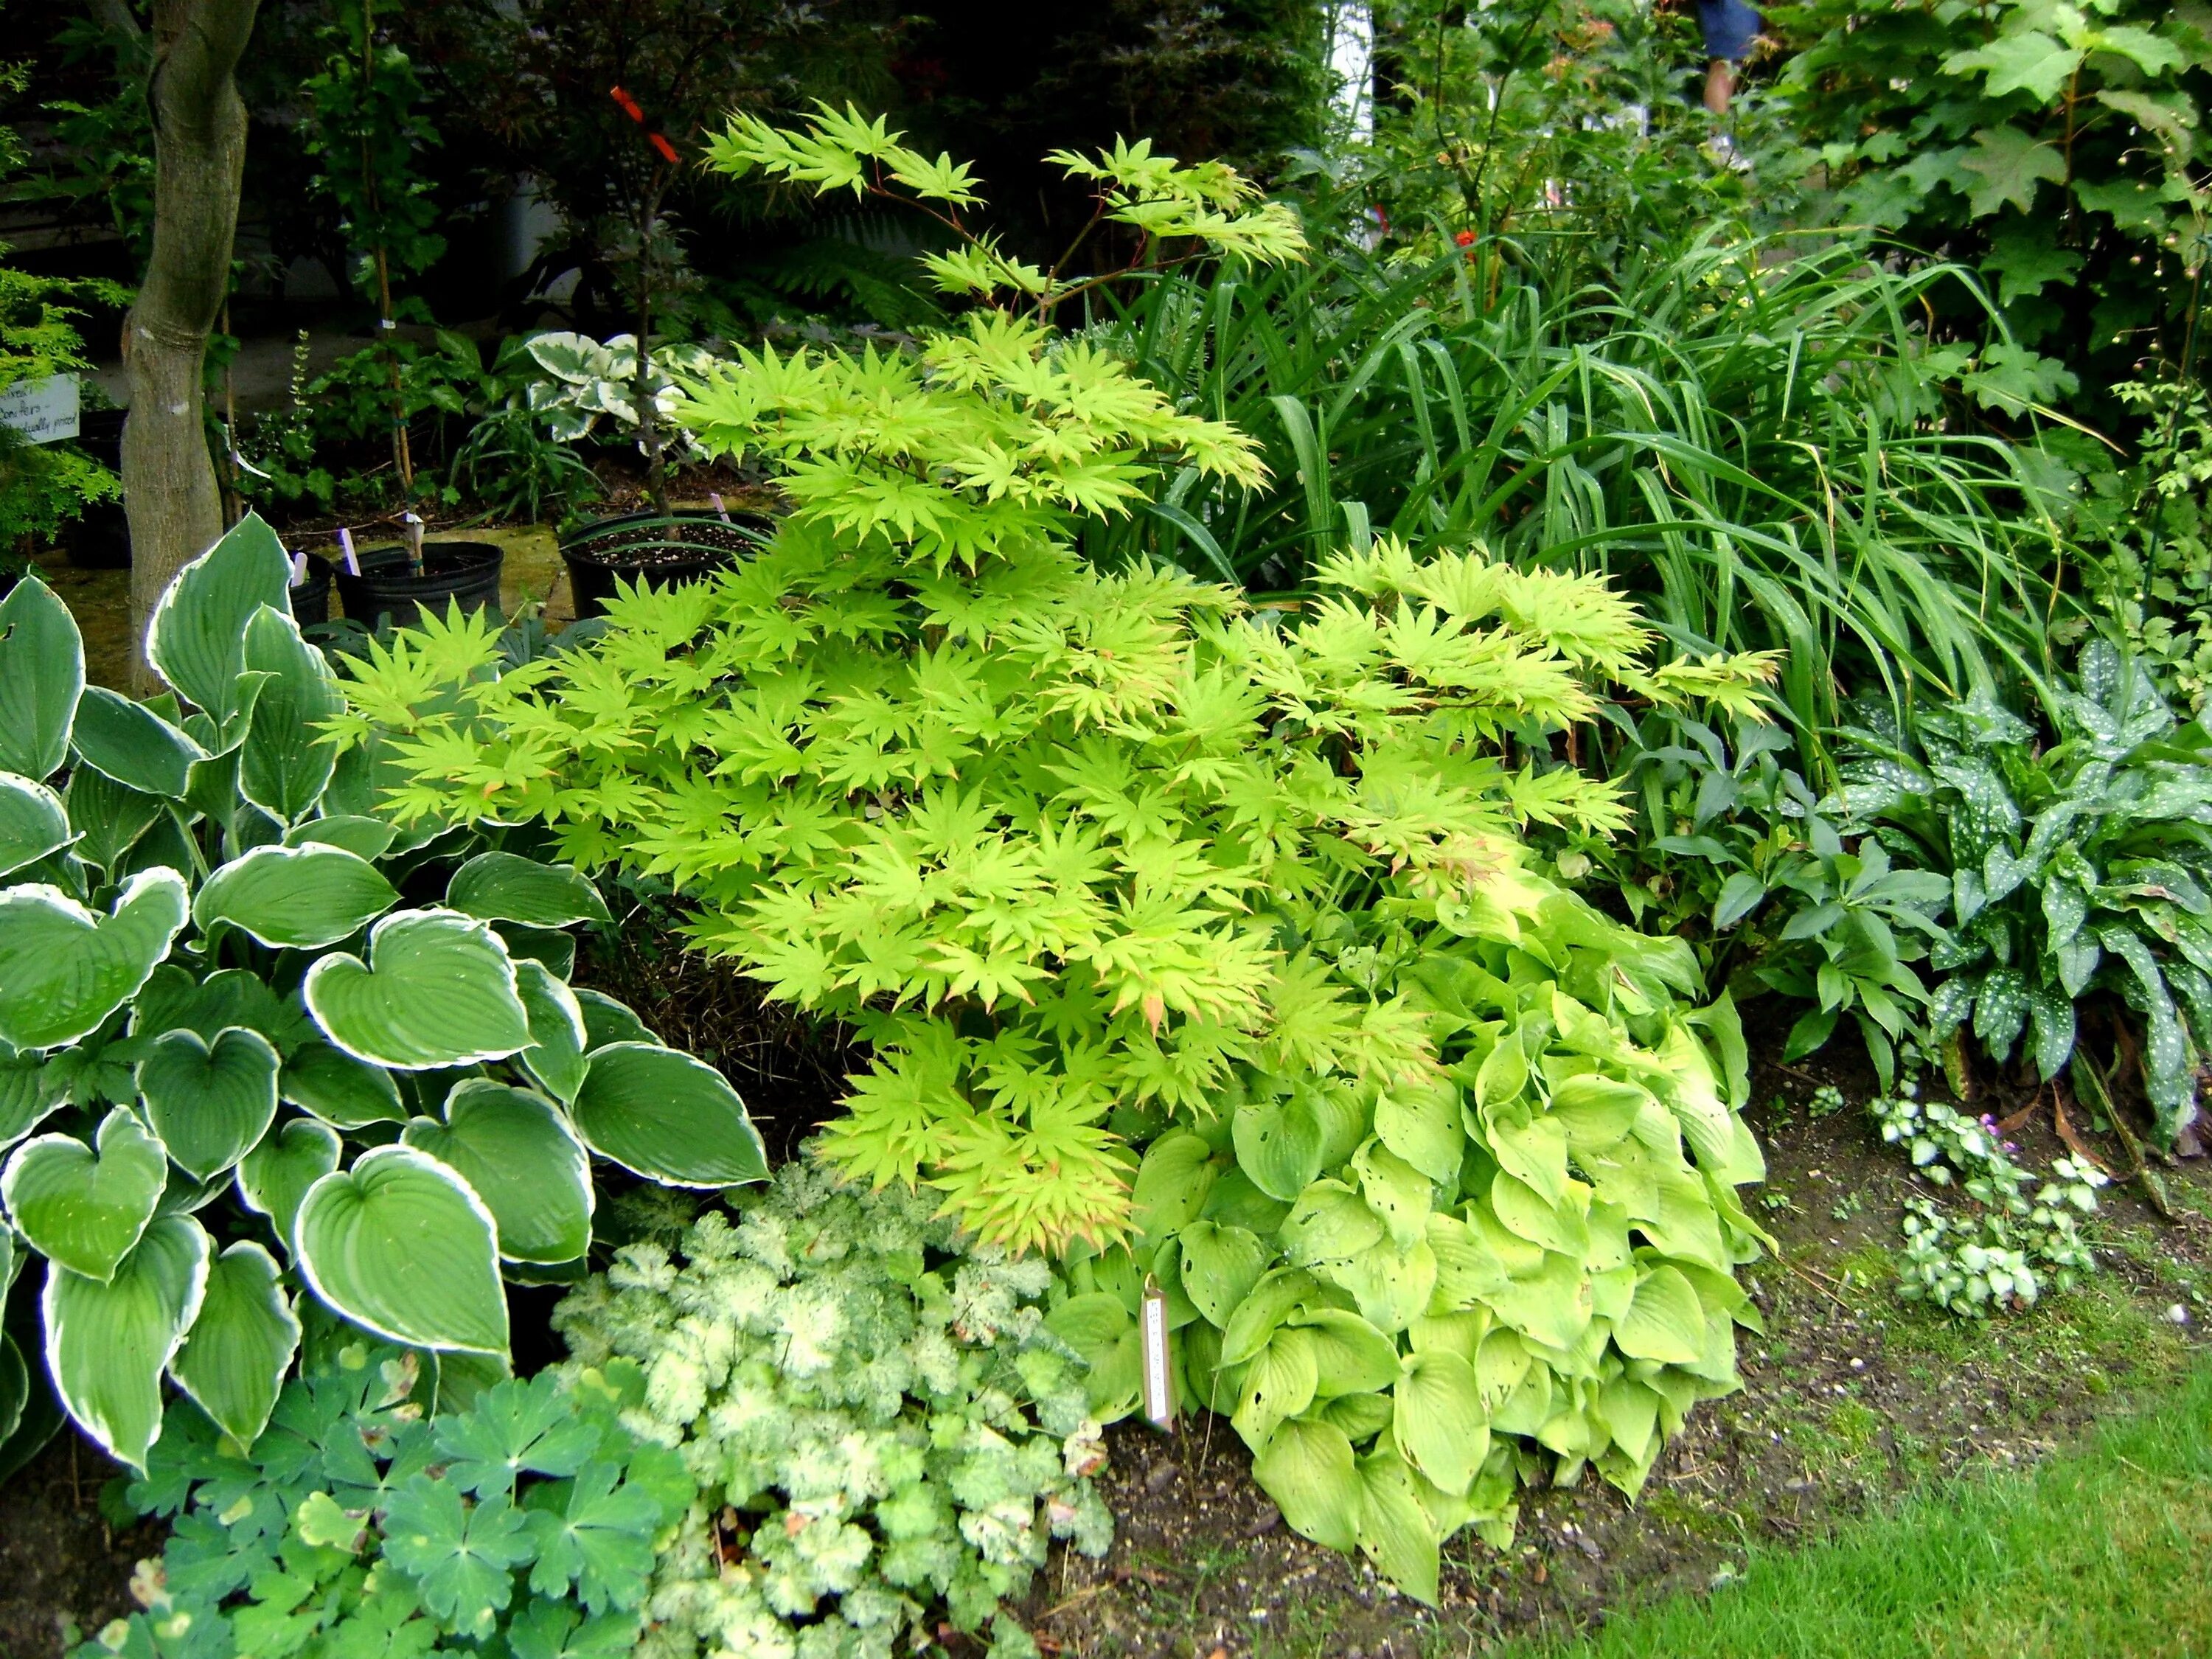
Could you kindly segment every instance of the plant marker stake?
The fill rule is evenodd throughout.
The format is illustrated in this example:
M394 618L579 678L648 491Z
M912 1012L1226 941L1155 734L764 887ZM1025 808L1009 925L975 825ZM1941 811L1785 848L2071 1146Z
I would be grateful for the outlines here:
M1169 1337L1165 1295L1155 1279L1148 1274L1144 1285L1141 1310L1140 1341L1144 1413L1148 1421L1163 1431L1171 1430L1174 1422L1175 1400L1169 1369Z
M340 526L337 532L343 554L343 562L348 573L357 577L362 574L357 560L355 544L349 527Z
M420 516L410 512L403 515L403 522L406 525L410 544L410 568L414 574L421 575L423 570L422 551L424 530L423 522Z
M295 587L304 585L307 578L307 555L301 550L293 554L291 562L291 574L289 586Z
M718 492L710 492L709 501L719 519L725 523L731 522L731 519L723 501Z

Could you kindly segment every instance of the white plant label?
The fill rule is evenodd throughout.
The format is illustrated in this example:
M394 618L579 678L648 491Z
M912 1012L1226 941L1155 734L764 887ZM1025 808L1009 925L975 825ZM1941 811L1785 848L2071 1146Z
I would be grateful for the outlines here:
M47 443L74 438L79 434L80 383L76 374L58 374L35 380L18 381L0 389L0 425L14 429L33 443Z
M1148 1420L1161 1429L1170 1428L1175 1417L1175 1398L1169 1368L1169 1334L1165 1293L1156 1282L1147 1277L1141 1303L1140 1342L1144 1413Z

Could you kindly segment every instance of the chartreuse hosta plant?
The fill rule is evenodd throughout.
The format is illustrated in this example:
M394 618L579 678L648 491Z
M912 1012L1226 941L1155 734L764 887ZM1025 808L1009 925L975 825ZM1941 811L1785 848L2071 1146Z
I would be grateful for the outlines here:
M562 1304L554 1318L579 1367L643 1370L642 1401L625 1419L648 1440L679 1450L700 1493L655 1571L641 1659L692 1659L702 1653L753 1659L868 1659L931 1649L941 1618L971 1634L990 1628L995 1659L1036 1659L1036 1644L1000 1604L1024 1592L1055 1537L1096 1556L1111 1541L1111 1520L1088 1476L1105 1461L1079 1358L1046 1324L1044 1298L1054 1275L1042 1260L969 1248L926 1199L899 1188L872 1195L838 1184L817 1165L799 1160L668 1242L633 1244Z
M497 1652L519 1659L625 1659L636 1650L655 1559L696 1492L680 1457L625 1429L619 1416L643 1395L635 1365L493 1383L463 1407L443 1402L422 1355L347 1334L324 1317L301 1375L284 1384L269 1428L246 1453L193 1413L175 1413L125 1498L140 1513L171 1518L174 1528L159 1562L143 1563L131 1586L144 1611L112 1624L78 1650L79 1659L235 1659L237 1656L343 1655L407 1659L434 1652Z
M576 1275L592 1235L594 1154L658 1181L719 1187L765 1175L759 1139L734 1091L709 1067L659 1045L625 1007L565 983L574 943L558 929L607 914L582 876L428 823L404 832L371 814L374 758L363 749L343 756L316 731L343 703L320 654L303 641L287 607L288 560L273 533L251 517L179 575L155 611L147 652L175 692L140 705L83 681L82 646L68 611L48 588L27 580L0 605L0 1141L13 1147L0 1174L8 1279L33 1255L45 1257L44 1364L68 1413L120 1461L139 1466L163 1423L166 1376L240 1448L261 1432L299 1343L301 1291L379 1336L453 1357L456 1378L501 1369L509 1333L501 1275ZM29 1376L12 1337L0 1353L0 1427L12 1431L24 1410Z

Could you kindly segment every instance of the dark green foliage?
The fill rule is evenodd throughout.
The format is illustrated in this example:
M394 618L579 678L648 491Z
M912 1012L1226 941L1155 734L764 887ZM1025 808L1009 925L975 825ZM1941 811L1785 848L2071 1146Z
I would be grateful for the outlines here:
M2172 1137L2196 1116L2200 1057L2212 1044L2212 738L2200 724L2179 725L2142 665L2099 642L2083 652L2079 674L2057 691L2055 743L1986 696L1919 718L1906 744L1890 733L1861 732L1840 803L1878 832L1897 857L1948 878L1954 933L1929 957L1936 985L1929 1017L1939 1038L1967 1032L1997 1062L2020 1053L2045 1080L2070 1071L2078 1093L2101 1102L2119 1081L2140 1079L2163 1135ZM2112 1038L2081 1041L2077 1005L2120 1012Z
M142 1575L147 1610L112 1625L78 1650L81 1659L231 1659L231 1656L422 1656L452 1642L491 1644L519 1659L615 1659L635 1650L657 1547L693 1503L694 1483L677 1453L636 1439L617 1417L643 1397L643 1375L627 1361L571 1377L500 1382L457 1405L434 1359L325 1328L308 1370L286 1386L269 1431L242 1456L197 1412L176 1412L125 1499L137 1513L174 1518L158 1574Z

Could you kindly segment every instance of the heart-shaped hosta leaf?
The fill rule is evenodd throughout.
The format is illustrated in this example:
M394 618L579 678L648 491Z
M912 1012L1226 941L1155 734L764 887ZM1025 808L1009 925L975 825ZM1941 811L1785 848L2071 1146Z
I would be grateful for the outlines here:
M518 960L515 964L518 990L529 1019L532 1042L520 1056L520 1062L549 1091L565 1103L573 1101L584 1077L586 1031L582 1011L574 994L544 965L535 961Z
M113 780L138 791L173 799L184 797L192 764L207 757L200 746L149 708L102 686L87 686L78 705L70 739L81 760Z
M125 884L111 915L101 918L54 887L33 884L0 893L0 1040L19 1048L46 1048L85 1037L137 994L164 957L187 916L187 892L177 872L163 868L135 874Z
M507 1260L546 1265L581 1257L590 1244L594 1195L586 1150L556 1109L539 1096L485 1079L470 1079L457 1085L447 1101L445 1122L418 1117L409 1123L402 1139L458 1171L485 1204L497 1223L499 1253Z
M0 771L0 877L4 877L67 846L72 838L66 807L60 797L40 782Z
M88 766L73 770L64 796L72 832L77 838L73 850L80 857L104 870L112 869L166 810L160 797L145 794L118 783Z
M289 1252L293 1251L293 1227L301 1203L313 1183L337 1169L343 1145L337 1132L313 1117L291 1120L264 1139L240 1161L234 1178L240 1200L247 1208L269 1218L276 1236Z
M258 516L250 513L203 555L185 566L160 598L148 625L145 646L148 659L173 688L221 724L238 711L246 623L264 604L289 613L289 561L276 535Z
M3 1446L22 1424L26 1408L31 1398L31 1375L19 1347L11 1337L0 1333L0 1446Z
M1253 1462L1254 1477L1276 1504L1285 1521L1300 1534L1339 1552L1350 1552L1357 1544L1362 1493L1352 1449L1343 1431L1328 1423L1292 1419L1281 1424Z
M19 1140L65 1101L66 1082L50 1069L47 1062L34 1055L21 1055L0 1061L0 1151Z
M718 1188L767 1178L764 1146L738 1096L720 1073L693 1056L652 1044L624 1042L594 1050L571 1110L575 1127L590 1149L650 1179L671 1185Z
M179 1167L203 1182L227 1170L262 1139L276 1114L279 1056L266 1037L254 1030L234 1027L222 1030L211 1045L191 1030L173 1030L150 1040L137 1070L137 1084L149 1123Z
M318 727L340 713L343 703L320 652L307 643L289 615L266 607L255 612L245 627L244 660L246 671L269 673L255 703L241 757L240 787L244 797L284 823L293 823L316 803L331 780L337 751Z
M177 1382L225 1433L242 1447L250 1447L268 1423L302 1329L280 1280L280 1268L259 1243L246 1241L232 1244L211 1264L198 1314L169 1368Z
M449 884L446 902L453 909L484 920L499 920L544 927L558 927L585 921L606 922L611 918L593 884L571 866L544 864L512 854L494 851L481 854L464 863Z
M580 1011L586 1031L585 1047L587 1053L618 1042L640 1042L659 1046L659 1037L626 1005L599 991L586 988L571 988Z
M284 845L292 846L315 844L337 847L371 861L382 856L391 848L396 836L394 826L380 819L356 815L337 815L312 819L295 826L284 836Z
M386 916L371 930L368 963L346 953L325 956L309 970L303 985L304 1000L312 1016L333 1044L364 1060L405 1070L431 1069L502 1058L531 1044L528 1018L518 995L514 969L503 945L484 923L444 911L410 911Z
M234 925L266 945L312 950L327 947L350 936L395 903L398 894L371 863L335 847L268 845L256 848L214 872L202 886L194 902L194 919L204 931L222 921Z
M261 975L242 969L222 969L194 986L188 973L173 962L158 968L133 1005L133 1036L151 1037L178 1028L191 1030L211 1042L226 1027L239 1026L258 1031L282 1053L313 1038L313 1028L295 1003L279 998Z
M1449 1495L1463 1495L1487 1458L1491 1433L1475 1372L1468 1359L1445 1349L1415 1353L1406 1363L1404 1374L1394 1389L1394 1437L1403 1451L1431 1481Z
M163 1407L160 1379L201 1307L209 1270L210 1240L198 1224L187 1216L170 1216L152 1224L106 1283L73 1273L58 1264L50 1267L43 1301L50 1370L63 1403L77 1423L117 1460L143 1471L147 1451L160 1431Z
M103 1121L95 1136L96 1151L71 1136L52 1133L33 1138L17 1148L0 1175L0 1194L15 1228L34 1249L82 1276L105 1282L139 1240L155 1215L167 1181L167 1158L161 1144L128 1109L118 1108Z
M27 574L0 603L0 769L40 781L58 771L67 758L68 740L85 681L82 638L68 607L44 582Z
M496 1224L480 1200L453 1169L410 1146L389 1146L365 1152L349 1172L334 1172L316 1182L301 1203L293 1230L301 1269L317 1296L341 1316L379 1335L417 1347L505 1352L508 1340L507 1310L498 1273Z
M318 1038L301 1045L284 1063L280 1086L283 1098L340 1129L353 1130L379 1121L404 1122L408 1117L397 1083L386 1068L361 1061Z

